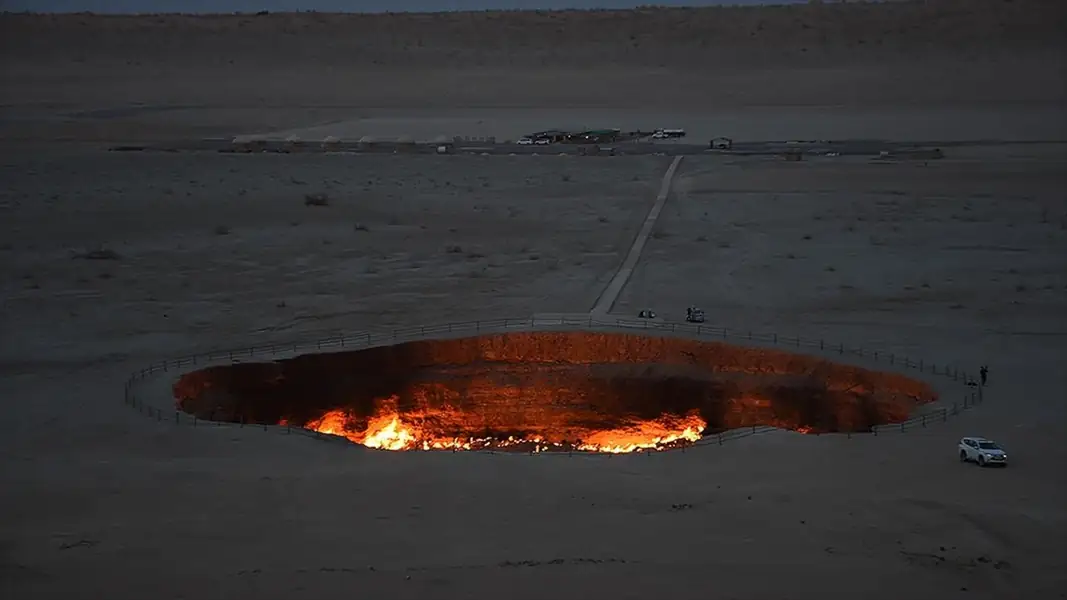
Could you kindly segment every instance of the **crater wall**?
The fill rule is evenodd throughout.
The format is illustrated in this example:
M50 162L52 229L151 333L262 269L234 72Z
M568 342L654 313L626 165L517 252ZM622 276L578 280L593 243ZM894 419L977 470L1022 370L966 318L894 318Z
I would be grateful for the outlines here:
M178 407L203 419L316 427L331 415L345 431L367 431L376 418L393 414L432 438L544 439L577 443L599 432L632 428L646 422L699 416L704 434L745 426L770 425L806 432L866 431L870 426L906 420L913 409L938 397L930 385L895 373L875 371L775 349L737 346L715 342L626 334L567 331L511 333L459 339L420 341L353 351L304 355L274 362L209 367L183 375L173 386Z

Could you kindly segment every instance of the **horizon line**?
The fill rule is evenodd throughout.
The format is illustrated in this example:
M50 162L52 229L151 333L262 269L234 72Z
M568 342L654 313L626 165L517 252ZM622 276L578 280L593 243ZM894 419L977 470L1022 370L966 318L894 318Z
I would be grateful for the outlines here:
M18 9L6 8L0 11L0 15L44 16L57 15L81 15L122 17L127 16L258 16L312 14L329 15L348 15L371 14L377 15L471 13L529 13L562 12L627 12L643 10L693 10L727 8L775 8L811 4L812 0L715 0L713 3L642 3L631 6L527 7L449 8L412 8L408 9L391 7L379 9L369 8L346 10L332 7L324 9L304 8L256 9L218 10L93 10L66 8L47 9L33 8ZM831 5L856 5L879 4L894 2L903 3L915 2L917 0L826 0L822 2L815 0L815 2Z

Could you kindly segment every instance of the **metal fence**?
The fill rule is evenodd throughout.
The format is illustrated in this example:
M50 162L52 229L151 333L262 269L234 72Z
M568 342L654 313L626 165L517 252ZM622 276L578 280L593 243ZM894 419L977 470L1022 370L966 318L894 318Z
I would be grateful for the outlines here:
M708 341L730 341L788 349L818 350L822 354L862 358L896 369L912 369L924 374L941 376L965 387L949 407L947 398L940 400L941 407L933 408L903 422L875 426L863 432L843 432L827 435L879 435L905 432L942 422L982 402L982 389L970 373L948 363L937 363L893 353L802 337L762 333L696 324L578 315L563 315L544 318L535 317L483 320L334 335L313 341L296 341L268 343L242 348L211 351L158 362L132 373L125 383L124 402L155 420L202 427L260 427L264 429L312 436L322 439L345 440L339 437L291 426L261 425L203 420L178 410L172 405L164 407L145 400L138 390L140 382L159 374L222 363L236 363L251 359L276 359L308 352L355 350L414 341L517 331L562 331L575 330L634 333L639 332L696 338ZM768 426L753 426L707 435L691 446L720 445L728 441L776 430Z

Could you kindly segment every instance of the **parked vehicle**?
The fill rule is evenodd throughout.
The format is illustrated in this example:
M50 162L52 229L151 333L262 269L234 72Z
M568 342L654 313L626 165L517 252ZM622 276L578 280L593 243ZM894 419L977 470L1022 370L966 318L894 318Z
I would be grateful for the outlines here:
M687 308L686 321L693 323L703 323L705 320L704 310L694 307Z
M552 143L551 139L545 138L539 138L532 142L536 145L547 145Z
M653 133L652 137L656 139L682 138L686 136L686 132L682 129L658 129Z
M638 317L644 319L656 319L656 313L649 309L644 309L639 312Z
M522 145L531 145L535 142L534 141L533 139L526 137L525 137L518 139L517 144Z
M1007 466L1007 454L996 442L982 437L963 437L957 446L960 462L974 462L979 466Z

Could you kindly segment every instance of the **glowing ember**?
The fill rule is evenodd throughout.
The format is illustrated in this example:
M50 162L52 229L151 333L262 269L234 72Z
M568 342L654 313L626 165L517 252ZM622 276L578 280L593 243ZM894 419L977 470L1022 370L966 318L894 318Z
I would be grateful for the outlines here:
M631 426L607 430L589 430L583 438L578 440L549 439L541 435L486 437L451 437L436 434L428 428L415 425L416 420L425 420L425 415L405 418L391 406L395 403L386 401L386 411L370 419L364 428L352 427L355 425L344 410L333 410L306 424L305 428L322 433L341 436L368 447L389 450L441 450L520 449L535 452L576 450L589 452L624 453L646 450L660 450L698 441L707 423L695 413L684 417L667 416L652 420L645 420Z

